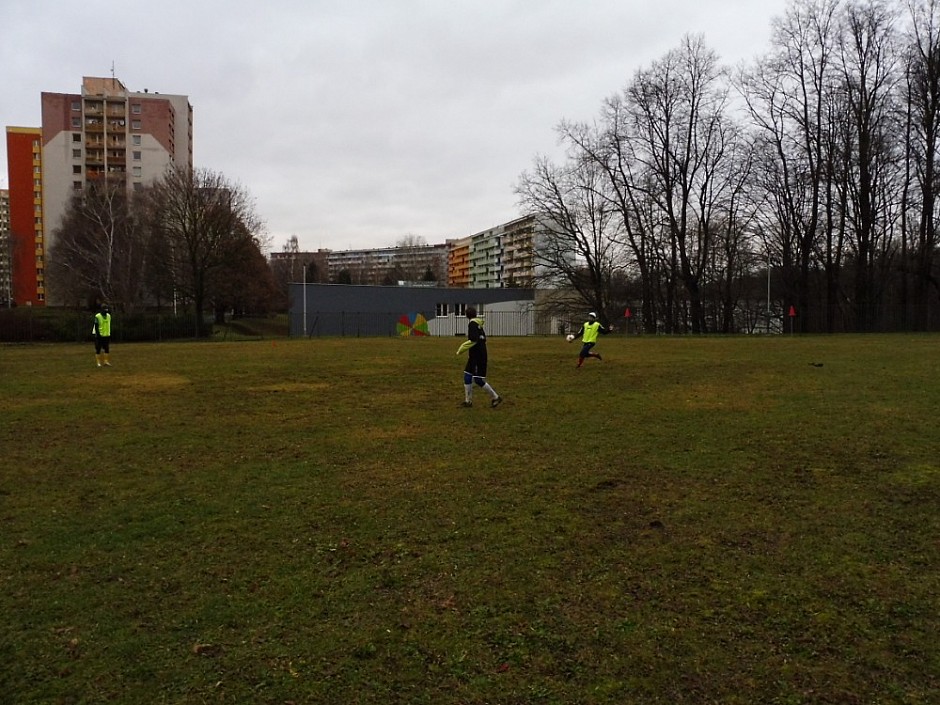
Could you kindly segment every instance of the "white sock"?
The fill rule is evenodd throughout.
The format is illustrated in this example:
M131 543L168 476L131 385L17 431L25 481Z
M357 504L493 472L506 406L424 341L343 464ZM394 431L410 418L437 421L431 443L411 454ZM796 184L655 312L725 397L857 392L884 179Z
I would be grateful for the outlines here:
M465 384L465 400L468 402L472 401L472 391L473 389L472 384Z
M488 382L481 388L489 394L492 399L495 399L499 396Z

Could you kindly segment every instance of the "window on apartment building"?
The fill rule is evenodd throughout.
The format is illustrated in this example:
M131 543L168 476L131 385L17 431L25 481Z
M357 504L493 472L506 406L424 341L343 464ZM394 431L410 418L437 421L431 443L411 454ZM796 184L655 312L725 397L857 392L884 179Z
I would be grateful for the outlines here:
M133 150L132 155L133 160L138 161L142 160L141 159L141 151L134 151Z
M449 316L449 305L446 303L437 303L436 306L436 316L440 317Z
M142 176L142 168L139 166L134 166L132 170L132 173L134 177L139 178Z
M80 181L73 181L73 190L79 191L82 190L82 182Z
M72 157L75 158L81 158L81 150L79 149L73 149L72 152Z
M80 143L81 141L81 134L79 133L72 133L72 142L75 143Z
M81 126L81 119L78 117L73 117L71 120L71 126L74 128L80 128Z
M81 165L73 165L73 174L81 174Z
M132 138L132 144L136 146L140 146L141 144L141 136L139 135L133 135Z
M72 101L71 104L71 110L74 111L81 111L81 105L80 101Z
M141 104L132 104L131 109L132 113L135 114L141 114L142 110L142 108Z
M132 129L136 130L140 130L141 128L141 121L137 120L132 120L131 125Z

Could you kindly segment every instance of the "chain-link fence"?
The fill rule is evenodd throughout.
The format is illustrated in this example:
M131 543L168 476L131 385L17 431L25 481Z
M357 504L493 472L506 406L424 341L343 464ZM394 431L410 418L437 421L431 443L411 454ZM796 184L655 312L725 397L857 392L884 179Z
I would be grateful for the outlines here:
M436 316L430 312L403 314L391 312L325 311L310 310L304 314L292 311L289 333L291 337L424 337L466 336L468 322L465 316L459 315ZM484 311L485 328L488 336L541 336L564 335L577 331L588 317L581 309L569 311L541 312L536 310L514 311ZM640 322L634 316L609 321L619 333L636 334L643 332ZM775 329L779 333L780 324L778 320Z
M0 310L0 342L77 342L90 341L92 337L93 314L89 312L80 312L61 309L23 307L15 309ZM111 339L117 342L148 341L159 341L181 339L193 339L197 337L197 318L191 314L182 315L147 313L125 315L118 313L112 316ZM212 327L208 325L203 328L210 332Z
M292 337L391 337L428 336L445 337L466 335L467 320L463 315L435 316L433 312L400 313L351 311L329 312L310 310L303 315L295 310L290 316L288 335ZM35 342L82 342L91 340L93 313L61 309L20 307L0 310L0 343ZM732 330L722 331L715 321L708 333L755 334L816 334L858 332L855 317L844 312L835 315L822 311L776 311L769 315L756 305L750 310L742 307L736 314ZM545 312L534 309L520 311L484 311L486 329L489 336L553 336L576 332L587 317L583 310ZM118 312L113 315L112 339L117 342L182 340L198 338L197 318L192 314L147 313L125 314ZM904 310L886 311L872 319L866 332L885 333L915 331L940 332L940 316L931 311L926 330L916 324L917 319ZM609 320L619 334L635 335L686 334L690 329L657 323L645 327L636 309L630 308L630 315ZM213 334L213 322L203 316L203 338ZM285 335L282 330L261 335Z
M713 317L706 320L707 334L747 334L767 335L847 333L865 332L878 333L911 332L921 330L915 323L917 318L902 310L886 310L868 321L866 330L861 330L853 312L799 311L795 308L768 312L763 306L743 307L737 308L728 326ZM459 336L466 335L467 319L462 316L436 316L431 312L417 312L404 315L390 312L334 311L309 310L305 315L295 311L291 313L289 334L293 337ZM491 336L561 335L577 331L586 318L586 312L580 309L567 311L541 312L536 310L516 311L484 311L486 331ZM681 318L670 325L662 320L654 320L652 324L644 324L637 309L625 308L630 314L608 319L618 333L656 335L670 334L683 335L691 332L691 324ZM940 332L940 315L927 316L928 326L925 331Z

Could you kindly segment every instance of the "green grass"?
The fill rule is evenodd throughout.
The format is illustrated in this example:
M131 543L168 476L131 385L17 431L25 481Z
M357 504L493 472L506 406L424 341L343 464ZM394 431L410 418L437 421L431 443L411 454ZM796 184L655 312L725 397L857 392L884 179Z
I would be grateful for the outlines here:
M286 338L289 333L289 323L287 314L280 314L266 317L251 317L232 319L226 323L213 325L213 339L218 341L233 342L243 342L249 340Z
M350 339L114 345L112 369L96 369L90 345L2 347L0 355L0 702L20 704L141 703L424 703L428 704L657 703L932 703L940 689L940 337L904 335L801 338L602 338L603 359L574 370L577 347L555 339L491 338L490 382L508 401L493 411L477 391L477 407L462 410L462 362L453 339Z

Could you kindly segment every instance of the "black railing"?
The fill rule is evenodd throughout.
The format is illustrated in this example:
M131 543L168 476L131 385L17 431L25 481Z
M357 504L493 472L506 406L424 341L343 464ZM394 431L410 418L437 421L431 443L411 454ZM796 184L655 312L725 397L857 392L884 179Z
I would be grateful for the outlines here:
M79 312L60 309L21 308L0 310L0 343L69 342L91 341L92 337L93 314L89 312ZM111 333L112 339L119 342L156 341L183 339L195 339L197 335L197 320L193 314L180 315L148 313L128 314L115 313L113 317ZM211 333L212 325L204 325L205 334Z

